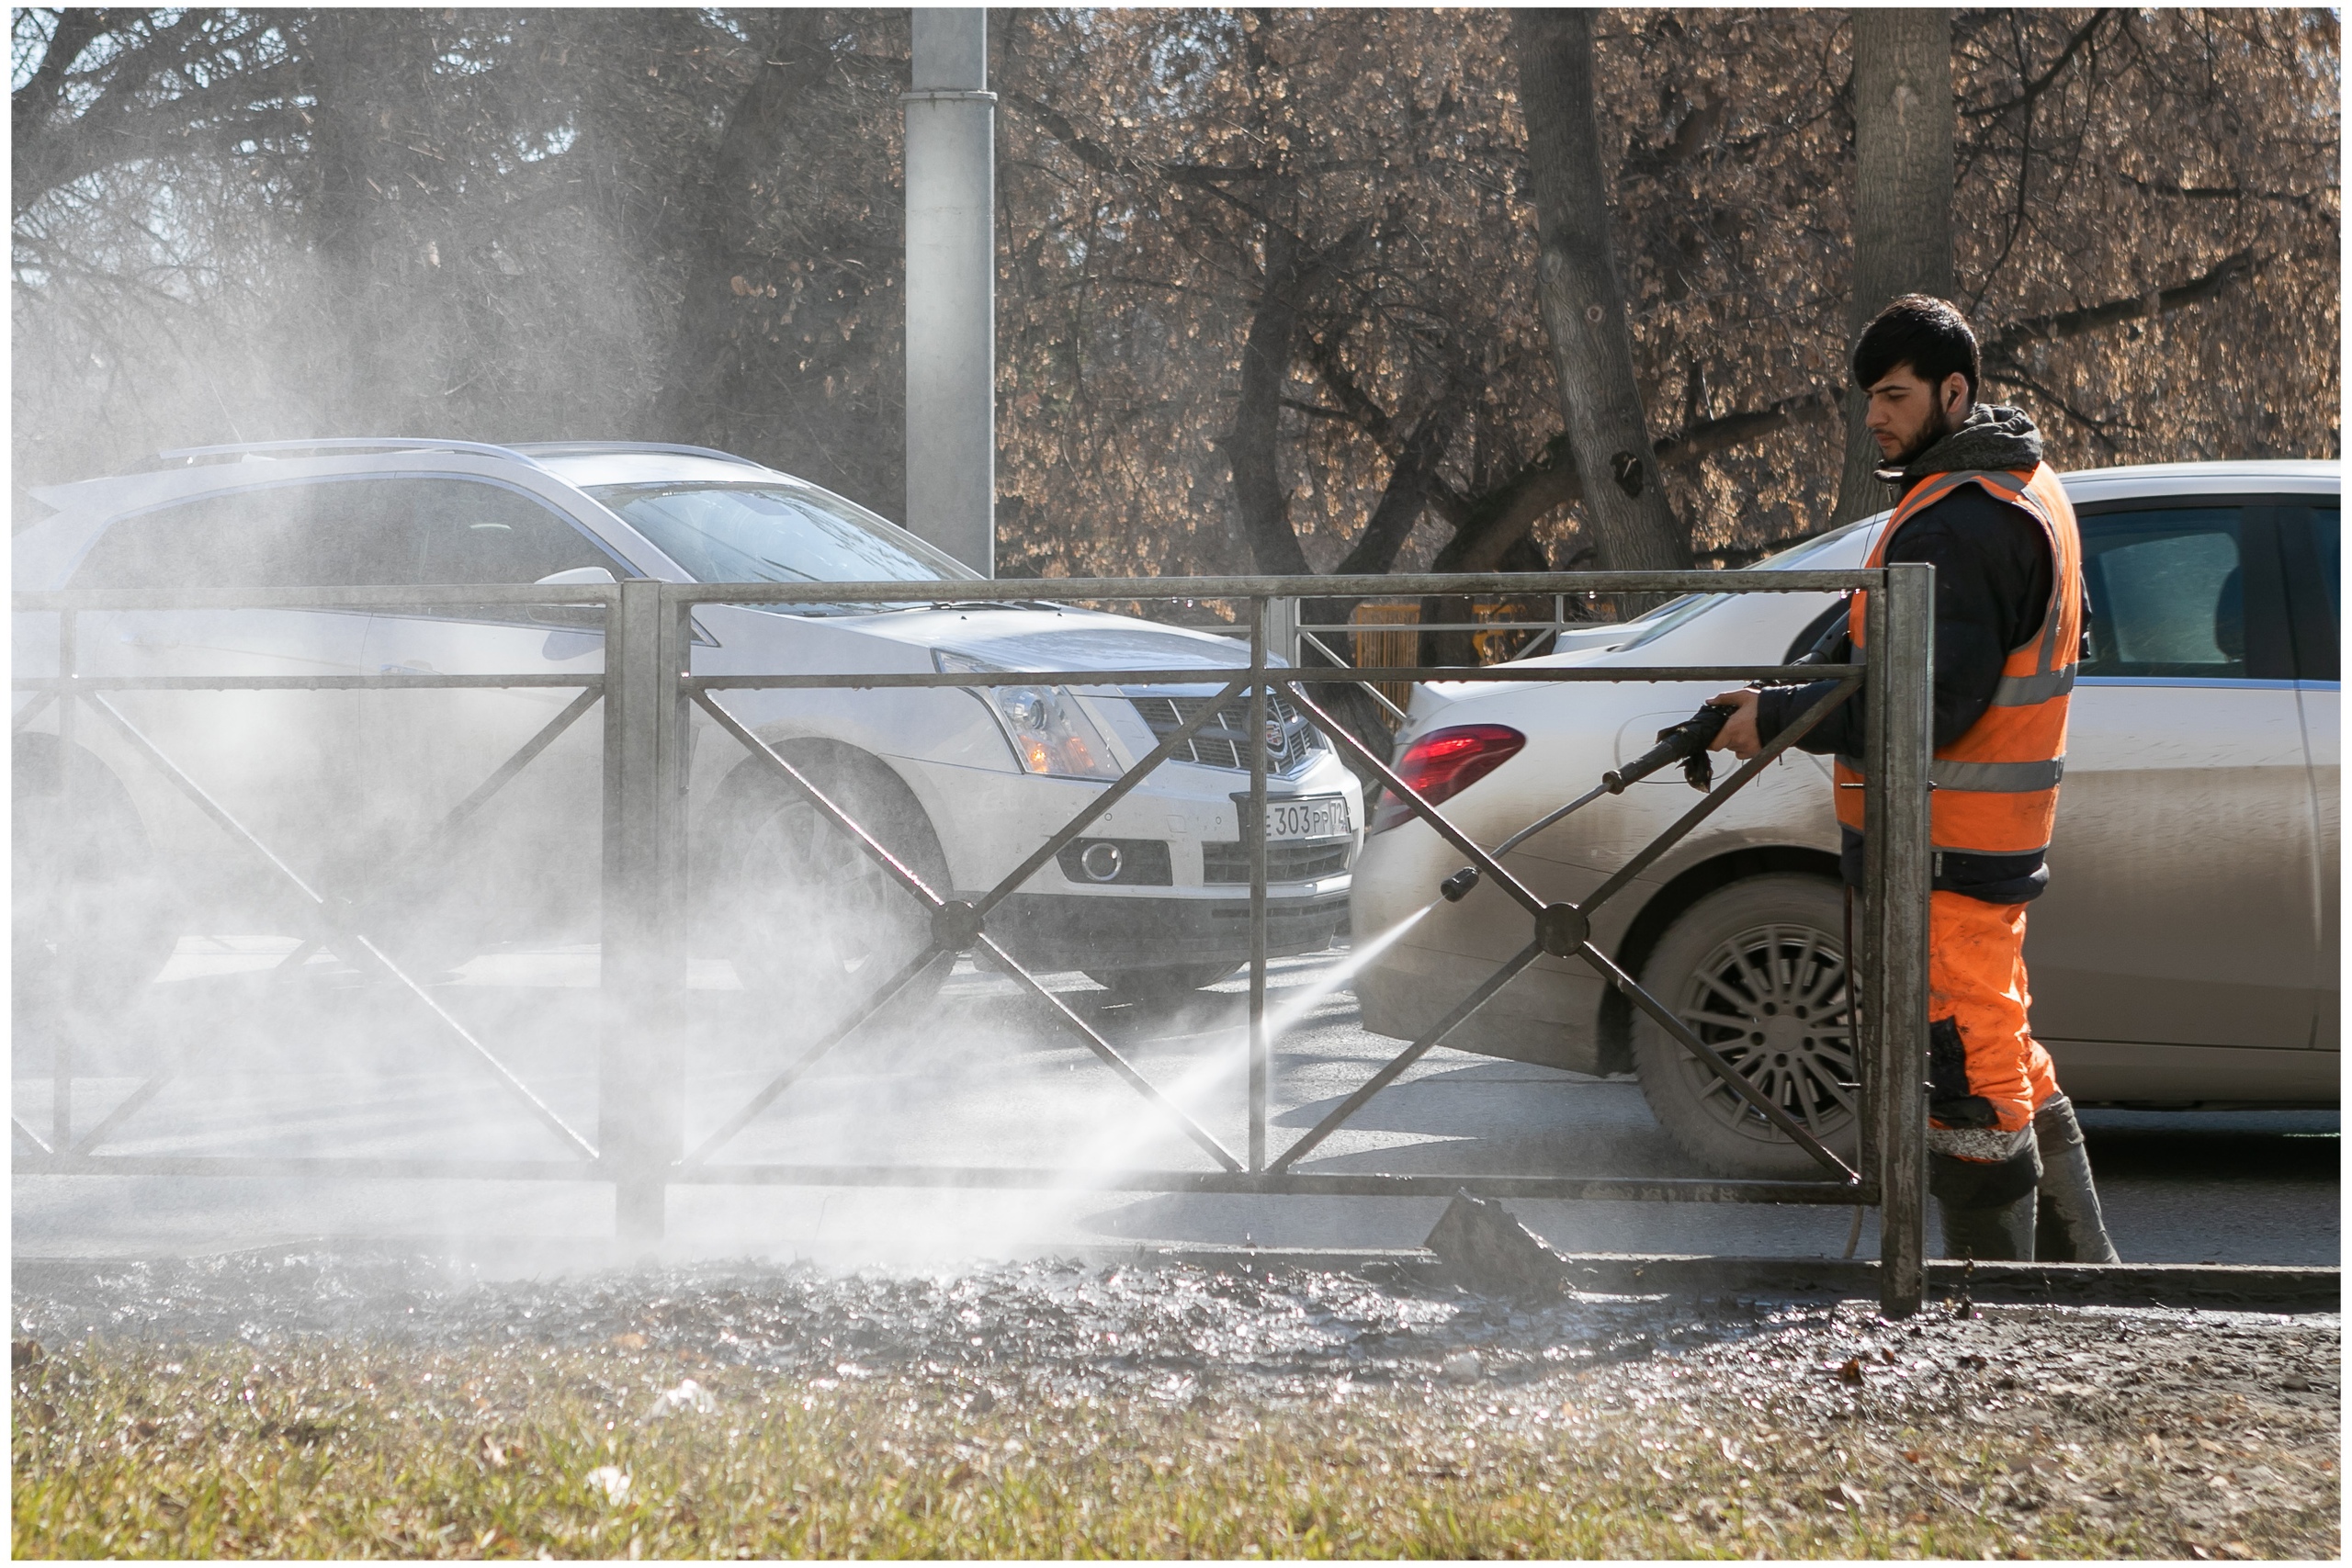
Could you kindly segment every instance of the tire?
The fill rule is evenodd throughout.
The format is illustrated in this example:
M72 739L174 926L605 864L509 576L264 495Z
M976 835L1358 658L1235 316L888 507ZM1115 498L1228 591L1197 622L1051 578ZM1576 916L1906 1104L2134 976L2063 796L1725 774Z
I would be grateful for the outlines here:
M119 778L96 756L77 747L72 802L64 797L61 746L54 736L17 736L12 746L12 967L15 1010L19 1023L37 1023L65 1014L101 1020L124 1007L170 959L178 937L177 903L132 802Z
M741 763L721 786L696 887L707 948L729 957L746 988L772 991L792 1002L795 1017L816 1025L865 1002L873 991L931 942L931 919L927 908L849 837L755 759ZM844 748L828 746L785 753L815 785L934 891L945 894L949 886L945 861L926 816L903 782L883 763ZM899 996L894 1014L920 1006L936 993L948 966L941 965Z
M1800 874L1772 874L1740 880L1704 897L1675 921L1642 969L1643 987L1833 1151L1851 1161L1858 1142L1860 1095L1845 985L1842 890L1835 882ZM1712 1173L1735 1179L1800 1179L1827 1175L1821 1165L1736 1094L1715 1073L1645 1014L1636 1013L1633 1051L1642 1091L1660 1123L1685 1154Z
M1088 970L1084 973L1125 1001L1170 1001L1216 984L1235 974L1242 966L1221 960L1188 965L1121 970Z

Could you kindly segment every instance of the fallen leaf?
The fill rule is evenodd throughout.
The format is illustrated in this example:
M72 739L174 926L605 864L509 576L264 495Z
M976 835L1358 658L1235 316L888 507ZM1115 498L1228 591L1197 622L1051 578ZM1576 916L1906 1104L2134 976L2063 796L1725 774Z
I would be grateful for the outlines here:
M1836 1369L1836 1374L1840 1381L1851 1384L1861 1384L1864 1381L1864 1369L1860 1358L1850 1358Z
M613 1336L609 1343L617 1348L631 1350L641 1350L647 1348L649 1341L642 1333L629 1332Z

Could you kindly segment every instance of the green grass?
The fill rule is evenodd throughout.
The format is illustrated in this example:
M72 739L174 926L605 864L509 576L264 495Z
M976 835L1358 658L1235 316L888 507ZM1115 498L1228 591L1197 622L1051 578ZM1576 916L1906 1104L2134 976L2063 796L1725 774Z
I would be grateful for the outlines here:
M1607 1371L1508 1388L1432 1389L1318 1385L1311 1397L1204 1396L1177 1407L1142 1397L1054 1399L947 1375L890 1374L853 1381L788 1379L622 1344L584 1350L526 1346L448 1352L314 1342L277 1349L87 1345L17 1369L13 1431L15 1550L19 1556L859 1556L1053 1557L2122 1555L2183 1550L2153 1506L2068 1507L2016 1466L2018 1441L1822 1424L1808 1436L1766 1411L1632 1400L1614 1409ZM2109 1453L2067 1444L2069 1473L2154 1497L2169 1480L2153 1454L2119 1438ZM2266 1516L2267 1536L2221 1550L2334 1551L2333 1468L2306 1513ZM656 1394L690 1376L716 1395L716 1411L645 1421ZM608 1465L630 1478L624 1499L601 1496L585 1478Z

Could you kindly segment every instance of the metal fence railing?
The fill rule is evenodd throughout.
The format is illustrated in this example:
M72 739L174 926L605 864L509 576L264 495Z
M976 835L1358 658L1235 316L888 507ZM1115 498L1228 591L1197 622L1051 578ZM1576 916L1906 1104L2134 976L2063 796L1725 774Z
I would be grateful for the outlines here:
M66 592L16 594L20 634L27 616L56 616L56 674L17 674L18 734L54 709L62 767L72 767L77 727L90 723L164 779L268 874L310 924L289 964L325 948L376 972L570 1151L560 1160L110 1155L102 1146L172 1082L159 1072L85 1130L74 1126L75 1032L57 1031L47 1131L16 1115L17 1170L28 1173L394 1176L589 1180L612 1184L623 1235L658 1236L673 1185L1046 1187L1275 1195L1491 1196L1811 1203L1878 1208L1883 1303L1894 1313L1917 1308L1925 1288L1924 1049L1927 1005L1929 570L1898 564L1879 570L1046 581L956 584L957 602L1230 604L1250 659L1234 669L696 673L693 612L700 605L904 604L909 583L686 584L642 581L574 586ZM579 694L444 817L412 852L429 858L590 708L603 707L601 1023L594 1136L571 1124L363 927L353 889L318 887L122 713L118 692L573 688ZM1592 916L1854 690L1866 692L1870 884L1855 936L1860 987L1849 985L1861 1072L1859 1159L1850 1165L1762 1094L1592 939ZM1284 702L1521 908L1525 942L1445 1014L1283 1148L1269 1141L1267 707ZM1579 959L1815 1159L1821 1178L1803 1181L1363 1172L1304 1168L1318 1145L1544 955ZM1756 759L1743 764L1580 901L1546 900L1390 770L1388 760L1331 715L1327 694L1337 685L1396 688L1443 677L1491 682L1837 680L1837 689ZM1234 701L1250 705L1249 790L1239 826L1250 875L1246 1137L1233 1148L1203 1126L1018 960L989 927L1005 902ZM819 1062L925 976L967 954L987 963L1189 1139L1207 1162L1194 1168L1074 1171L1006 1167L722 1161L727 1147ZM730 691L1155 685L1222 687L986 891L934 886L726 705ZM689 783L697 725L705 744L722 736L873 863L927 919L928 942L689 1147L677 1027L689 955ZM1858 666L1386 666L1280 660L1285 648L1304 650L1300 604L1429 597L1510 599L1867 590L1871 660ZM600 609L605 642L602 671L578 674L111 675L76 672L76 620L94 612L209 609L415 610L417 606Z

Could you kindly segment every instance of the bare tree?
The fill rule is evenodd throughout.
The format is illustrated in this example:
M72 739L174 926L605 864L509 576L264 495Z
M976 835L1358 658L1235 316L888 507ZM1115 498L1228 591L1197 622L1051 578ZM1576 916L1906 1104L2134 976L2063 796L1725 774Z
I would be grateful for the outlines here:
M1852 13L1854 64L1852 86L1854 128L1853 265L1848 326L1854 336L1893 299L1911 291L1949 299L1953 288L1954 108L1951 12L1945 8L1859 9ZM1865 427L1866 400L1859 388L1848 390L1845 458L1834 521L1867 516L1887 505L1886 488L1872 477L1883 457Z
M1690 542L1659 480L1634 372L1626 305L1610 232L1609 196L1594 119L1592 13L1585 10L1524 9L1512 14L1531 177L1539 225L1538 294L1552 349L1569 451L1578 473L1594 477L1584 488L1584 508L1599 566L1604 569L1674 569L1690 565Z

